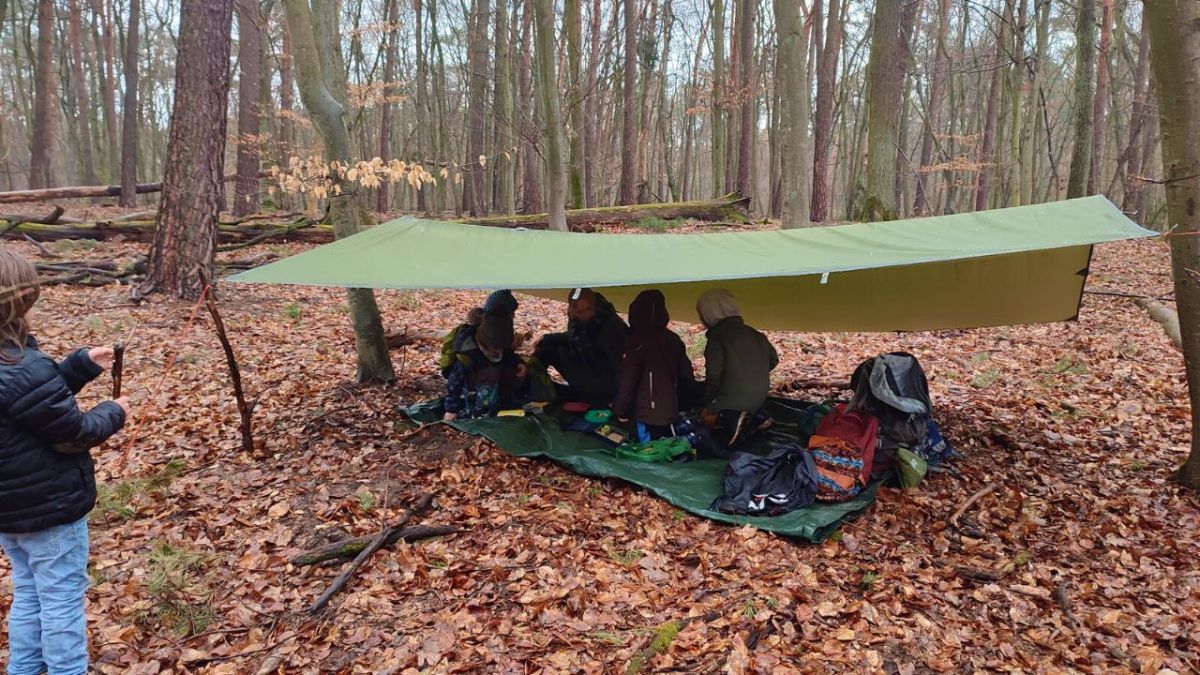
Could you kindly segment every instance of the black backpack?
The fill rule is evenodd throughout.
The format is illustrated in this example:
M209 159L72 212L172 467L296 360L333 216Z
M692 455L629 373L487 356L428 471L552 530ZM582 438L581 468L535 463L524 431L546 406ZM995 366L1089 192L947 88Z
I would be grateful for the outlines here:
M770 453L764 456L746 452L736 452L727 467L723 482L723 494L714 501L710 508L715 511L743 515L770 516L780 515L810 505L815 501L818 483L817 470L811 455L800 445L781 445L773 448Z
M926 376L917 359L907 352L892 352L863 361L853 373L850 384L854 393L849 407L870 413L879 420L880 447L888 451L900 446L913 447L923 442L928 432L928 422L933 418L933 409Z

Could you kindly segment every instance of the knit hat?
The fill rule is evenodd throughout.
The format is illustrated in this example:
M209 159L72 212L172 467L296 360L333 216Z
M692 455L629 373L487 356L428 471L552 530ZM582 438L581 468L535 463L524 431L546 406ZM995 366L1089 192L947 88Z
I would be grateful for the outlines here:
M704 325L711 328L724 319L741 315L740 309L734 296L728 291L724 289L712 289L703 294L697 302L697 311Z
M511 317L516 314L519 304L511 291L507 289L495 291L488 295L483 306L484 312L491 314L505 315Z
M485 352L489 351L500 353L510 348L513 342L514 336L512 317L489 313L485 313L476 332L476 341L482 347L486 347Z

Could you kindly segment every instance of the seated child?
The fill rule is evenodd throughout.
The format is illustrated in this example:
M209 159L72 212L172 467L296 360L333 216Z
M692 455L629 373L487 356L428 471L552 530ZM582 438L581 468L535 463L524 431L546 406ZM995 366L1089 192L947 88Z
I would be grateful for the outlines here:
M444 421L452 421L460 417L475 417L492 415L514 403L517 386L525 375L525 367L513 350L513 328L511 318L486 312L481 315L479 324L458 342L452 363L446 372L447 383Z
M681 404L695 387L694 372L683 341L667 327L670 319L663 294L657 290L647 290L639 294L629 307L630 332L620 369L618 390L614 405L614 414L620 422L635 421L639 439L648 440L671 436L671 425L679 420Z

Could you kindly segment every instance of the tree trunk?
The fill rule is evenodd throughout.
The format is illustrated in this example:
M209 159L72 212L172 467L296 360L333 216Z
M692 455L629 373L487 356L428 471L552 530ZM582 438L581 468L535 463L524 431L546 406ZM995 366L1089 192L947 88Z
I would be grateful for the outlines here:
M201 275L211 280L218 214L221 201L229 79L230 37L234 0L182 0L174 105L171 119L163 193L157 217L158 225L149 255L147 278L139 293L165 292L184 299L198 299L202 289Z
M1022 205L1022 168L1026 162L1026 155L1031 151L1027 142L1024 111L1023 112L1024 91L1027 69L1024 49L1028 0L1020 0L1016 17L1013 23L1014 37L1013 62L1009 79L1010 92L1010 124L1009 139L1010 151L1007 159L1008 171L1008 198L1006 206L1012 207Z
M1074 86L1074 97L1075 115L1072 156L1069 176L1067 198L1085 197L1091 160L1092 138L1092 106L1094 98L1093 81L1096 60L1095 39L1095 0L1079 0L1076 28L1076 68Z
M754 77L754 46L757 0L741 0L739 15L741 22L739 29L739 52L740 80L739 93L741 105L741 127L738 151L737 188L739 193L749 195L753 192L752 171L757 123L755 113L756 101ZM800 53L800 63L803 68L803 52Z
M903 0L878 0L875 7L868 68L867 121L868 148L865 192L859 215L860 219L869 221L890 220L897 218L897 206L894 199L895 166L898 138L898 128L904 72L903 64L897 57L900 40L901 8Z
M581 76L581 33L582 29L581 0L564 0L563 24L565 35L568 76L568 94L567 105L569 113L569 154L568 203L571 209L579 209L584 207L584 184L582 171L583 153L583 111L582 104L583 92Z
M107 155L107 180L112 183L119 180L120 167L119 152L119 140L115 101L115 56L111 23L107 14L105 0L90 0L94 24L93 31L101 30L103 38L96 41L103 46L103 63L96 67L101 76Z
M386 0L384 9L385 13L384 39L385 47L383 80L381 90L382 99L380 113L380 125L377 156L386 161L392 159L391 143L392 111L392 98L395 94L395 74L400 26L399 21L399 0ZM389 196L388 181L383 181L378 188L376 198L376 210L382 212L389 210ZM418 124L424 126L423 118ZM417 42L421 39L418 33Z
M239 71L238 102L237 177L234 187L233 215L240 217L258 212L260 207L258 174L261 168L261 113L259 108L264 49L262 44L263 34L257 0L237 0L236 9L238 32L238 55Z
M468 132L462 200L462 209L474 217L487 214L485 183L485 167L481 160L485 155L485 114L488 74L488 30L489 0L474 0L470 21L470 41L468 61L468 84L469 88L467 114Z
M34 112L30 167L29 187L33 189L53 187L52 158L58 154L55 150L58 89L57 67L53 60L55 27L55 0L38 0L37 9L37 68L35 80Z
M945 45L949 19L950 0L938 0L933 66L931 75L919 163L919 176L917 182L914 209L915 215L932 215L934 211L929 194L929 180L931 173L928 169L932 164L936 130L940 128L942 102L945 95L945 83L949 65L949 55Z
M1025 126L1030 130L1028 138L1031 142L1028 150L1024 153L1022 167L1022 203L1031 204L1038 201L1037 187L1041 183L1040 172L1042 154L1039 150L1044 129L1041 102L1042 77L1047 65L1049 41L1049 29L1051 4L1050 0L1035 0L1036 30L1036 52L1033 68L1028 107L1028 120Z
M75 103L75 111L81 159L81 176L83 183L92 184L98 182L93 151L93 143L90 125L91 107L84 71L81 28L82 20L79 0L68 0L68 37L72 58L72 80Z
M546 167L549 185L548 216L550 230L568 232L565 215L566 179L562 156L560 110L556 83L554 47L554 11L552 0L534 0L535 28L535 53L539 83L539 96L545 124Z
M314 8L323 11L310 11L307 0L284 0L283 4L293 42L295 63L299 80L301 98L325 144L327 159L347 163L351 160L350 140L343 116L345 103L333 96L333 91L345 90L345 73L341 70L331 73L323 72L323 63L337 63L338 57L322 55L321 51L340 51L333 0L314 0ZM375 297L371 289L348 289L347 293L356 341L359 382L389 382L395 378ZM350 192L345 191L329 200L329 216L338 239L358 233L365 215ZM319 23L313 20L313 14L326 17Z
M1122 210L1135 213L1139 223L1137 211L1137 193L1144 188L1142 182L1134 178L1141 174L1142 168L1141 142L1151 114L1148 98L1149 56L1149 31L1143 26L1139 44L1139 50L1134 76L1133 112L1131 116L1129 137L1126 149L1123 155L1123 167L1118 168L1124 168Z
M524 177L523 182L522 213L531 214L544 212L542 185L542 159L537 150L534 140L542 136L538 123L538 111L540 107L533 99L534 94L533 79L534 65L532 51L533 42L532 29L533 8L532 3L536 0L525 0L522 19L522 36L521 67L519 73L520 100L525 103L522 107L523 142L522 146Z
M725 192L725 172L727 148L725 146L726 130L724 114L726 92L724 88L726 79L725 56L725 42L726 38L724 0L712 0L712 41L713 63L712 91L710 107L712 138L711 144L712 154L712 196L717 197Z
M140 8L141 0L129 0L129 17L126 29L126 49L123 67L125 87L122 110L123 115L121 161L121 183L122 189L119 201L120 207L130 207L136 205L136 193L139 140L139 122L138 117L139 95L139 66L138 62L141 15Z
M1087 183L1087 194L1092 195L1102 190L1101 175L1104 161L1107 126L1107 109L1110 74L1110 56L1113 28L1113 0L1101 0L1102 6L1099 51L1096 66L1096 83L1092 109L1092 128L1090 168Z
M798 7L790 0L773 0L778 47L776 70L783 89L779 92L780 110L780 175L782 198L780 217L784 228L808 227L810 211L807 190L811 183L807 172L808 128L807 102L809 95L805 64L807 46Z
M601 13L602 9L601 0L593 0L590 21L590 44L586 92L583 99L584 110L583 129L583 139L584 147L582 159L585 207L591 208L596 205L596 189L594 183L595 162L597 155L597 150L598 70L601 54L600 47Z
M496 67L494 106L495 134L495 151L493 155L493 165L496 175L497 199L496 210L510 216L515 213L514 159L515 153L513 132L515 123L514 104L512 93L512 46L509 37L511 29L507 11L508 0L497 0L495 29Z
M1150 31L1152 64L1157 85L1162 142L1164 180L1166 181L1168 224L1175 236L1170 238L1173 274L1191 407L1192 423L1191 452L1176 477L1189 488L1200 491L1200 435L1196 432L1200 421L1200 285L1189 273L1200 265L1200 212L1200 115L1200 101L1195 94L1200 88L1200 0L1155 0L1144 5L1146 29Z
M816 71L817 87L813 140L814 144L812 194L810 213L812 222L823 222L828 218L830 197L829 174L830 149L833 138L834 106L836 94L836 80L838 60L841 52L842 30L840 0L829 0L825 43L821 49Z
M278 165L286 168L295 149L294 114L294 89L295 85L292 64L292 52L290 34L285 19L282 29L281 48L279 58L280 86L279 99L280 105L278 151Z
M638 154L637 141L638 135L637 104L637 24L638 14L635 0L623 0L624 34L624 46L622 100L622 111L623 115L621 153L621 171L618 204L623 205L630 205L637 202L637 158Z
M909 174L912 170L908 148L908 136L909 122L912 106L911 86L915 64L912 54L912 47L917 16L920 9L920 1L909 0L905 3L902 13L900 40L897 47L897 60L901 73L901 105L897 128L897 145L894 190L894 199L897 206L897 218L904 218L907 213Z
M988 200L991 193L991 180L994 167L998 165L995 148L997 127L1001 104L1000 99L1000 87L1004 68L994 67L989 75L990 81L986 106L983 132L978 159L978 168L974 210L979 212L989 208ZM1007 41L1008 37L1009 19L1012 15L1012 0L1006 0L1004 14L999 21L1000 25L995 50L994 62L998 64L1007 59L1008 50Z

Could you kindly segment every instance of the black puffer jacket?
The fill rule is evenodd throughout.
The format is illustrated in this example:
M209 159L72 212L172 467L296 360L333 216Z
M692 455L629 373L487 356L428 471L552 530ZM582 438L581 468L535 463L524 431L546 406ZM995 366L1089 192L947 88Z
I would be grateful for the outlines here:
M83 350L76 351L58 364L39 350L31 337L17 364L0 364L0 533L33 532L79 520L93 508L96 497L94 466L88 450L105 441L124 425L125 412L113 401L104 402L85 413L78 406L74 394L103 371Z
M646 424L664 426L677 421L680 408L681 390L688 393L695 385L693 368L682 339L668 328L669 318L663 294L657 290L647 290L639 294L629 307L629 323L631 330L620 371L618 391L613 410L618 417L635 419Z

